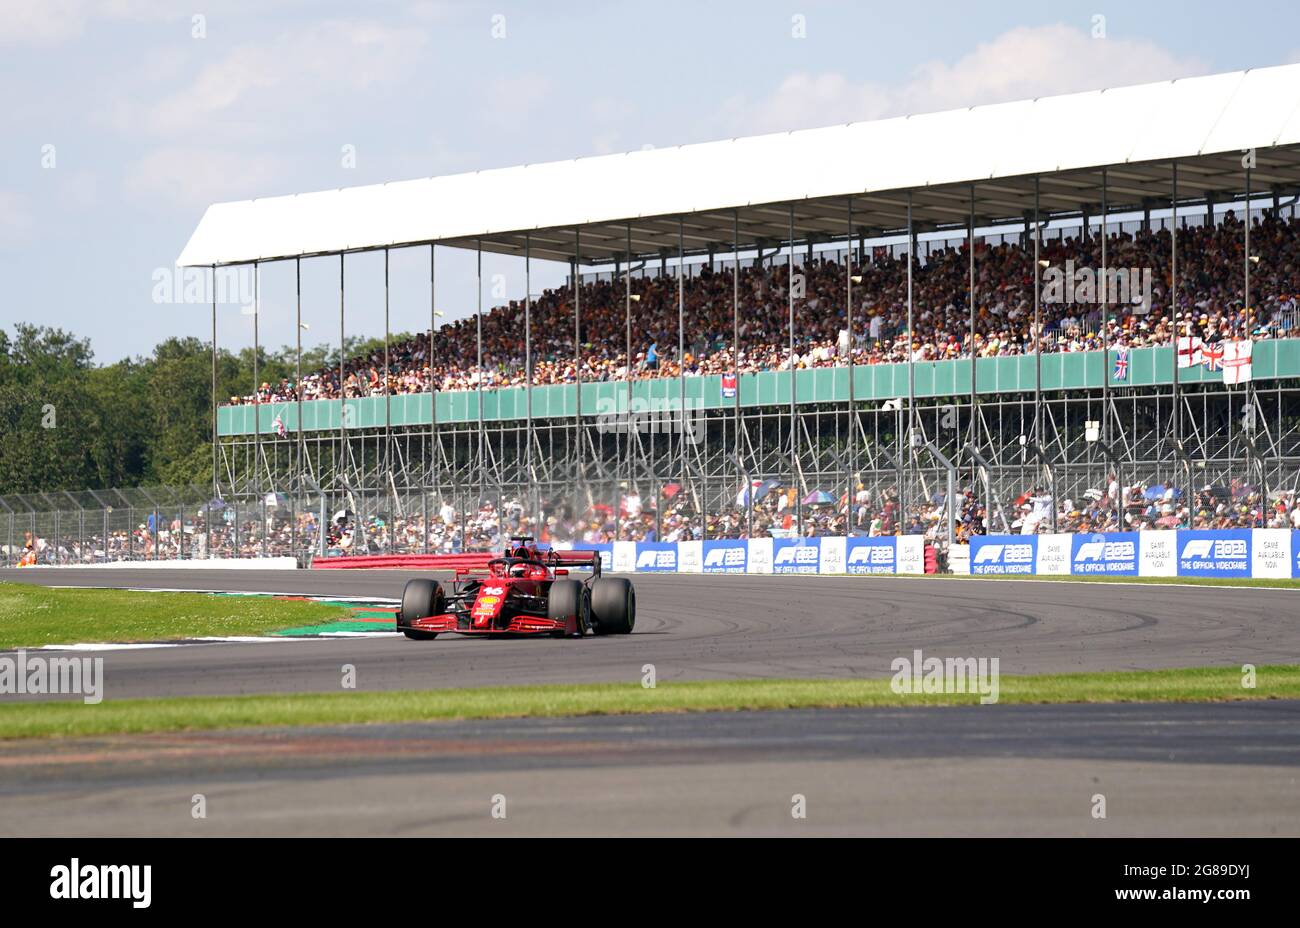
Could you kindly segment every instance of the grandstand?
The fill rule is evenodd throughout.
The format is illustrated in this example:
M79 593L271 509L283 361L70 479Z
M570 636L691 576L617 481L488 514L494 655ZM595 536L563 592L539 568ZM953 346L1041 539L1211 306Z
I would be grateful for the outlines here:
M210 207L178 261L187 268L332 262L341 282L354 255L411 248L427 254L432 285L440 248L469 249L482 252L513 256L528 277L535 262L563 262L567 284L439 325L430 303L429 330L406 342L384 337L383 349L275 384L250 383L247 396L217 397L212 489L129 517L116 547L161 556L397 552L489 548L505 531L530 531L555 542L924 533L939 548L982 532L1093 531L1145 528L1300 527L1300 242L1300 67L1296 65L790 133ZM75 560L114 556L80 515ZM38 506L6 504L11 553Z

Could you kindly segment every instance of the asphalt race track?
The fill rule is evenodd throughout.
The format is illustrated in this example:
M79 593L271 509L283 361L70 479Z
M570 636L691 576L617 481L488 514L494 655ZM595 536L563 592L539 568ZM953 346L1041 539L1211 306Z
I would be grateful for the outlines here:
M429 723L21 741L0 744L0 834L323 834L797 834L1300 835L1300 702L1273 701L1203 705L995 706L938 709L832 710ZM1300 591L910 578L638 576L638 629L628 637L490 641L444 636L430 643L397 638L311 639L105 652L105 697L338 690L342 664L355 664L358 689L421 688L526 683L640 680L643 664L654 663L659 680L887 676L891 659L919 648L929 656L998 656L1004 674L1300 662ZM0 571L0 579L37 583L398 597L407 572L71 570ZM190 816L193 794L205 796L207 819ZM795 794L806 797L807 818L790 816ZM1106 819L1091 815L1096 795L1106 796ZM495 796L505 797L506 818L491 816Z
M1001 672L1010 674L1300 662L1300 591L1027 581L849 577L637 575L638 617L634 635L576 640L487 640L448 635L430 642L389 639L311 639L103 652L108 698L201 694L338 691L341 664L354 664L360 690L430 688L539 683L640 681L644 664L654 663L658 680L890 676L890 661L918 649L939 657L999 656ZM409 572L117 569L0 570L0 578L51 584L298 593L398 598Z
M0 750L0 835L811 835L1294 835L1300 832L1300 703L1260 702L1197 706L1001 706L937 709L800 711L385 725L14 742ZM190 815L195 794L204 796L206 819ZM1106 819L1091 815L1097 795L1106 796ZM803 796L807 818L793 818L794 796ZM504 797L505 818L493 818L494 797Z

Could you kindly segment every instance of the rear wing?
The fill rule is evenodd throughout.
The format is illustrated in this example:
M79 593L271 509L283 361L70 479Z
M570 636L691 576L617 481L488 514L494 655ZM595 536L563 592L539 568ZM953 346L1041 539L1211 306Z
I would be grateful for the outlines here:
M314 558L312 568L353 569L397 569L454 571L485 568L490 560L498 556L488 552L470 552L468 553L418 555L414 554L394 555L373 555Z
M486 571L490 562L501 557L501 553L487 552L468 552L455 554L350 556L313 559L312 568L353 569L416 569L450 571L461 577L475 571ZM590 568L596 578L600 576L602 564L600 551L550 549L538 553L538 559L547 566L565 568Z
M593 576L599 578L601 574L602 564L601 552L589 550L559 550L553 549L542 556L548 560L554 558L556 565L566 567L588 567L593 571Z

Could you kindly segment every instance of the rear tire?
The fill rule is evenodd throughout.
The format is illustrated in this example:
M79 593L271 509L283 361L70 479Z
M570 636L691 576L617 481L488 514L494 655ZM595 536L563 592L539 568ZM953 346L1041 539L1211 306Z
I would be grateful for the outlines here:
M582 636L590 623L591 604L588 591L584 584L577 580L556 580L551 584L548 594L548 617L552 619L566 619L570 616L577 616L578 631L577 636ZM557 632L555 636L559 637L563 634Z
M440 583L429 579L415 579L407 582L404 588L401 608L397 615L397 628L409 638L415 640L434 640L438 633L417 630L409 627L409 623L415 619L440 614L445 610L445 595Z
M634 628L636 605L634 589L630 581L625 578L601 578L594 581L591 594L591 607L594 634L598 635L619 634L630 634Z

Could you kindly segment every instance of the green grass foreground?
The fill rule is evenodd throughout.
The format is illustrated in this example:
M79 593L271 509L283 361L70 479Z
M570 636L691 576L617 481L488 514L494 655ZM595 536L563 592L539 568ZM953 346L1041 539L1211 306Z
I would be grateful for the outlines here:
M5 582L0 583L0 649L32 648L53 644L146 641L207 636L259 635L284 628L330 622L349 616L346 607L303 601L287 601L255 596L217 596L201 593L140 592L124 590L61 589Z
M268 726L328 725L435 720L811 708L977 705L979 696L964 694L899 695L892 692L889 679L853 680L754 680L665 683L648 690L638 683L528 686L410 691L113 700L111 676L102 703L61 702L0 704L0 738L15 738L204 730ZM1300 665L1257 667L1256 688L1244 689L1238 668L1199 668L1174 670L1000 677L999 704L1228 701L1254 699L1300 698Z

